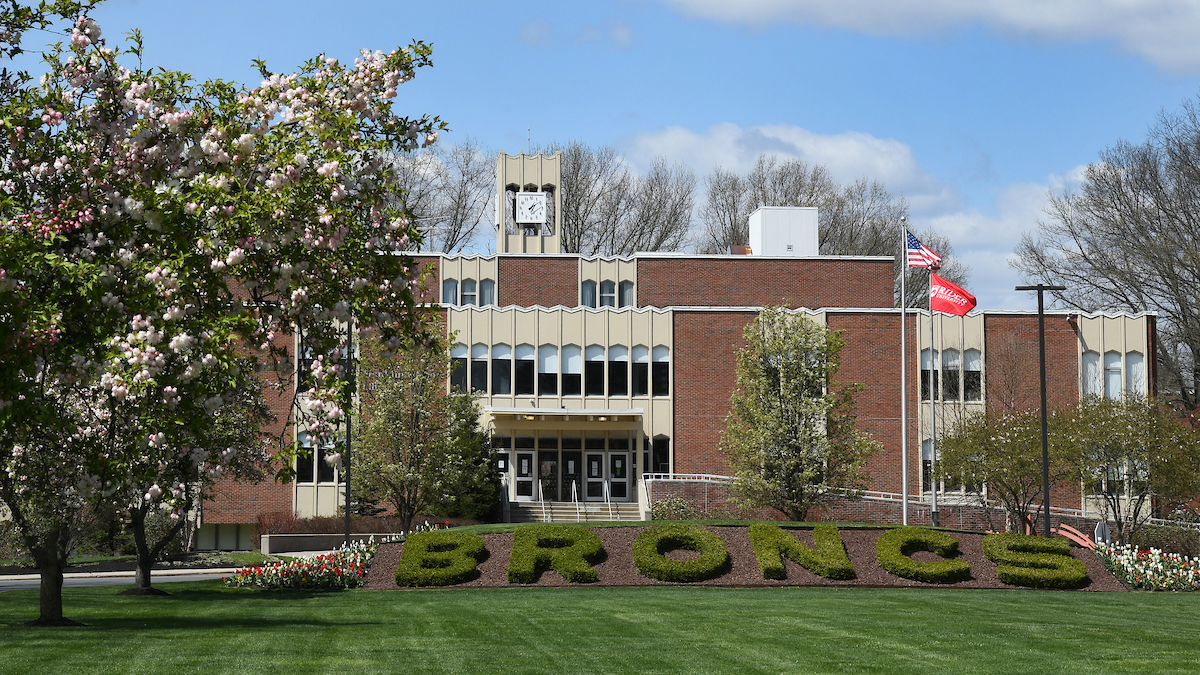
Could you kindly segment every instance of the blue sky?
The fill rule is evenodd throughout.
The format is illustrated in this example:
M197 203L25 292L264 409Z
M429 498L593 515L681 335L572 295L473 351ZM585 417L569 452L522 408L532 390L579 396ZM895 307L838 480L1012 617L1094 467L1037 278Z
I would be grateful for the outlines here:
M389 50L417 38L434 44L434 66L400 89L401 114L435 113L450 124L449 142L471 135L487 148L515 153L525 149L527 128L535 143L575 140L618 147L638 170L657 156L688 163L700 179L717 165L745 170L763 150L827 165L840 181L874 177L909 200L915 228L933 227L948 237L972 270L969 289L987 309L1036 307L1033 297L1012 290L1021 280L1006 264L1023 231L1035 229L1049 190L1070 189L1102 149L1120 140L1141 141L1161 110L1173 110L1200 91L1200 9L1189 3L1158 0L617 0L610 2L381 2L109 0L94 13L109 40L137 26L146 37L146 63L190 72L196 77L258 82L250 59L261 58L283 73L319 52L349 60L362 48Z

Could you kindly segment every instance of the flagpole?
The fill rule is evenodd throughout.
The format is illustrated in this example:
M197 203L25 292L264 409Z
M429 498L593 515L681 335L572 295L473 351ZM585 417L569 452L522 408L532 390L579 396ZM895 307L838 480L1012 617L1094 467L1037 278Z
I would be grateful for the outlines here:
M936 479L937 463L936 426L936 408L938 397L938 380L936 371L940 363L939 352L935 350L934 335L934 317L932 308L933 282L934 273L931 266L929 273L929 290L930 364L930 398L931 412L930 417L931 473L931 522L934 527L940 526L940 514L938 508L938 480Z
M909 526L909 487L908 464L907 427L907 384L906 375L907 371L906 348L906 297L905 282L908 268L907 255L907 241L906 218L901 216L900 287L900 340L901 436L902 496L902 525Z

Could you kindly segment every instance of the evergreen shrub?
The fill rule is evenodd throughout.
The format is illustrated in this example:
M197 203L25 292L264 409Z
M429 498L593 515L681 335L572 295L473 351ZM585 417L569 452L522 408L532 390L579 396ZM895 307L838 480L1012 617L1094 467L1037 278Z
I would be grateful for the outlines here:
M403 550L396 572L396 583L400 586L445 586L470 581L478 576L477 565L487 557L484 539L477 534L448 531L431 531L410 534L405 541Z
M984 537L982 544L984 555L998 564L997 576L1001 582L1012 585L1036 588L1076 589L1088 585L1087 566L1070 555L1070 544L1066 540L1011 533L1007 534L990 534Z
M817 525L813 530L815 550L799 541L789 532L775 525L765 524L752 524L749 528L749 536L763 579L786 579L786 573L782 558L786 557L810 571L824 578L840 580L852 579L856 576L837 527L826 524Z
M959 553L958 540L944 533L920 527L901 527L884 532L878 539L876 546L877 560L884 569L897 576L927 583L946 584L967 580L971 578L971 565L965 561L953 558ZM911 554L919 551L928 551L947 559L935 562L920 562L910 558Z
M530 525L517 528L514 534L513 546L507 572L509 583L534 584L542 571L551 569L562 575L565 580L574 583L591 583L598 580L598 575L592 564L600 559L603 549L600 539L593 531L582 527L566 525Z
M730 563L730 557L724 542L718 535L694 525L670 524L649 528L638 535L633 546L633 558L638 570L645 576L662 581L673 582L695 582L714 578L723 574ZM673 560L664 556L667 552L681 549L699 552L699 557L691 560Z

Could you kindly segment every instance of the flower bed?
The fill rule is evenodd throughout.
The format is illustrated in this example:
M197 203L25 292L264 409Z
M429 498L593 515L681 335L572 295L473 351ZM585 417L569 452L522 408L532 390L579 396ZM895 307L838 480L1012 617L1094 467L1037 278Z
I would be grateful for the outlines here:
M1177 554L1167 553L1155 548L1140 552L1134 545L1102 545L1096 547L1096 552L1104 562L1107 568L1130 587L1145 590L1178 591L1200 591L1200 563L1195 559Z
M227 587L255 587L275 590L286 588L331 590L360 587L363 583L378 545L374 543L353 542L348 548L344 547L328 554L286 562L237 569L234 576L222 578Z

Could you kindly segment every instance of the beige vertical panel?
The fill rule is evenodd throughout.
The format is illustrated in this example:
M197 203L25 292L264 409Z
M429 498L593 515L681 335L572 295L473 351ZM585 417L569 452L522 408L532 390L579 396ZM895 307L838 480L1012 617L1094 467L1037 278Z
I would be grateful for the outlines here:
M514 184L521 188L528 184L535 184L539 193L546 184L554 186L554 213L553 232L551 236L507 234L506 217L503 209L497 209L497 251L501 253L549 253L556 254L560 252L562 202L561 197L560 163L561 155L557 153L548 156L540 154L511 156L501 152L497 160L496 203L508 208L505 198L506 185Z

